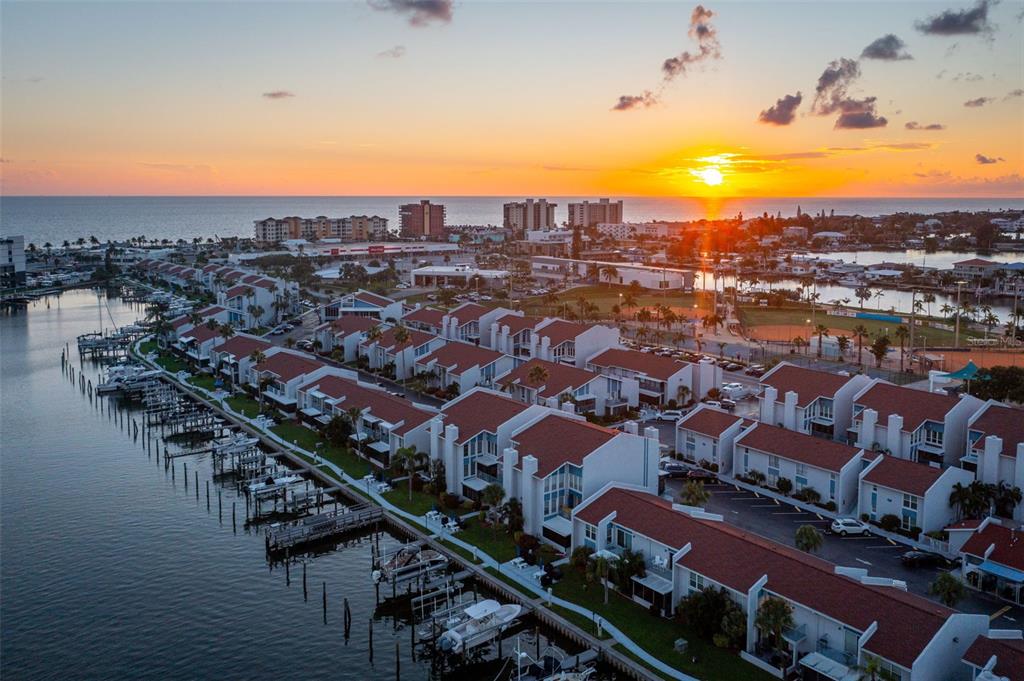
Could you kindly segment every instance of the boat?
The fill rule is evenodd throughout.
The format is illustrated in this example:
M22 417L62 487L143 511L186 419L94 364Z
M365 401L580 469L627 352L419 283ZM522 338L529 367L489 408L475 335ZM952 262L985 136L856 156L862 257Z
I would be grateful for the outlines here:
M304 478L299 475L292 474L279 477L274 477L270 476L260 481L249 484L247 488L249 492L253 493L257 492L266 491L296 483L303 482Z
M587 681L596 671L595 662L598 656L597 651L593 649L587 650L575 655L570 655L556 646L549 644L535 659L523 650L521 637L517 635L515 648L512 656L494 681Z
M118 364L108 368L104 374L103 381L97 385L97 392L102 393L117 392L126 388L158 377L163 373L159 370L151 369L145 366L137 364Z
M401 548L377 569L372 572L371 576L375 584L383 582L397 582L410 577L415 577L425 571L429 572L442 569L448 565L448 558L439 552L432 549L423 549L417 546L407 546Z
M451 653L463 653L494 638L518 618L522 610L519 604L501 604L492 598L473 604L465 609L466 620L446 631L438 640L438 647L443 651Z

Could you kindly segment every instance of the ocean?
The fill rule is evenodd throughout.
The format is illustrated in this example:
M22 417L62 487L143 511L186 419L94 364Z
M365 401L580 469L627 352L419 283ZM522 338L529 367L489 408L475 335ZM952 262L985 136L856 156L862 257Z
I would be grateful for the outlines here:
M252 236L254 220L292 215L341 217L366 214L388 218L391 226L398 226L398 205L427 198L447 206L447 224L501 224L503 203L524 197L421 197L373 196L301 197L0 197L0 234L24 235L27 243L59 243L95 236L102 241L142 237L174 240L218 236ZM1024 198L971 199L951 198L758 198L711 199L680 197L623 197L626 221L688 220L764 213L794 215L798 209L813 214L821 211L872 216L905 211L927 213L988 210L1024 210ZM562 223L567 217L567 204L582 197L547 197L556 204L556 220Z

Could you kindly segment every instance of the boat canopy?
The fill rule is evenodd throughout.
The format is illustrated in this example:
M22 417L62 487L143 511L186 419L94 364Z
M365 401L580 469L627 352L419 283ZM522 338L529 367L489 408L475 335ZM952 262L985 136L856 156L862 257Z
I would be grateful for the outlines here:
M501 606L496 600L491 599L487 599L474 604L465 609L465 613L471 618L478 619L497 612Z

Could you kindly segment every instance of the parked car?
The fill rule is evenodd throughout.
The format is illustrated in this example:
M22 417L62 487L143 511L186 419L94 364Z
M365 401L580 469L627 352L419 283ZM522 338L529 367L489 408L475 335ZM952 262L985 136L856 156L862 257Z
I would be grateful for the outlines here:
M704 482L717 482L717 474L711 471L701 468L689 468L683 477L688 480L694 480Z
M682 410L674 409L676 410L667 410L660 412L657 417L657 420L662 421L675 422L679 420L684 414Z
M689 470L685 465L679 462L671 461L669 462L661 462L660 469L665 472L668 478L687 478Z
M722 399L720 402L722 408L728 411L732 411L736 408L737 404L734 400L728 399Z
M943 557L937 554L916 550L911 550L904 553L900 556L900 560L905 566L913 568L924 567L936 567L944 565L946 561Z
M864 536L870 533L870 527L865 523L855 518L849 517L841 517L833 521L830 526L830 532L844 537L848 535L857 535Z
M703 404L711 407L720 408L723 406L721 402L716 400L708 400L703 400Z
M752 365L746 369L744 373L755 377L759 377L763 376L766 372L766 368L762 365Z
M742 369L743 365L733 362L731 362L725 365L724 369L728 371L738 371Z

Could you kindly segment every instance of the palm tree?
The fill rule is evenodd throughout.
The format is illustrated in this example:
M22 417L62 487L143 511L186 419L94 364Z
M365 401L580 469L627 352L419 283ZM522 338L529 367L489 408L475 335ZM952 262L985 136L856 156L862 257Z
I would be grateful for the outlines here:
M402 471L407 474L408 480L408 500L412 501L412 484L417 465L417 452L415 447L409 446L397 448L395 455L395 460L399 465Z
M797 336L793 338L792 343L795 348L799 352L801 348L805 347L809 345L808 341L801 336Z
M860 672L860 681L878 681L883 671L883 667L879 658L872 656L864 655L863 658L865 661L863 665L856 667L856 671Z
M629 308L631 309L637 307L637 298L632 292L627 292L622 296L621 306L624 308Z
M229 323L225 323L219 326L219 332L222 338L226 341L230 339L235 333L233 326Z
M863 324L859 324L853 328L852 331L857 340L858 356L858 364L863 366L863 361L862 357L863 351L863 339L871 333Z
M800 526L796 531L795 538L795 544L797 549L804 552L813 553L822 547L823 540L821 533L812 525L805 524Z
M501 504L506 495L504 488L500 484L494 483L489 483L481 493L480 501L489 508L488 513L491 519L493 533L496 535L497 518Z
M359 445L361 441L361 436L359 428L363 411L363 407L353 406L345 410L345 415L351 425L356 444L356 451L361 453Z
M909 339L910 333L909 329L905 326L901 325L896 328L894 334L899 341L900 351L900 372L902 373L904 370L905 343Z
M851 343L850 339L846 335L841 335L837 337L837 344L839 352L841 358L845 356L846 352L849 350Z
M680 503L689 506L702 507L707 503L710 498L710 494L704 487L703 483L698 480L689 480L680 491L679 496Z
M601 581L603 586L603 601L606 606L608 603L608 587L607 583L610 570L610 564L608 560L602 556L596 556L589 562L587 567L586 578L588 582Z
M815 331L818 338L817 358L821 358L823 353L823 338L829 336L829 328L823 324L817 324Z
M884 335L879 335L874 341L870 347L869 352L875 357L876 363L876 367L880 368L883 360L887 355L891 342L888 337Z
M530 369L527 375L527 381L530 385L539 386L543 384L549 377L549 372L547 368L541 364L537 364Z
M608 264L600 267L599 270L600 275L608 284L610 289L611 284L618 276L618 269L613 265Z
M266 361L267 357L261 350L255 350L249 355L249 359L252 365L255 366L261 364Z
M294 347L296 343L295 339L291 337L285 339L285 346L290 349Z
M951 608L955 606L958 601L962 599L965 594L965 590L961 581L950 572L940 572L936 578L929 587L929 592L938 597L942 603Z
M936 303L936 298L933 293L925 293L922 297L922 301L926 304L927 308L927 314L930 318L931 314L931 304Z
M864 303L872 297L872 291L867 287L862 287L855 289L854 295L860 302L860 309L864 310Z
M782 599L770 596L761 602L756 612L755 624L760 630L769 634L772 643L777 646L781 643L783 632L794 626L793 613L792 607Z

